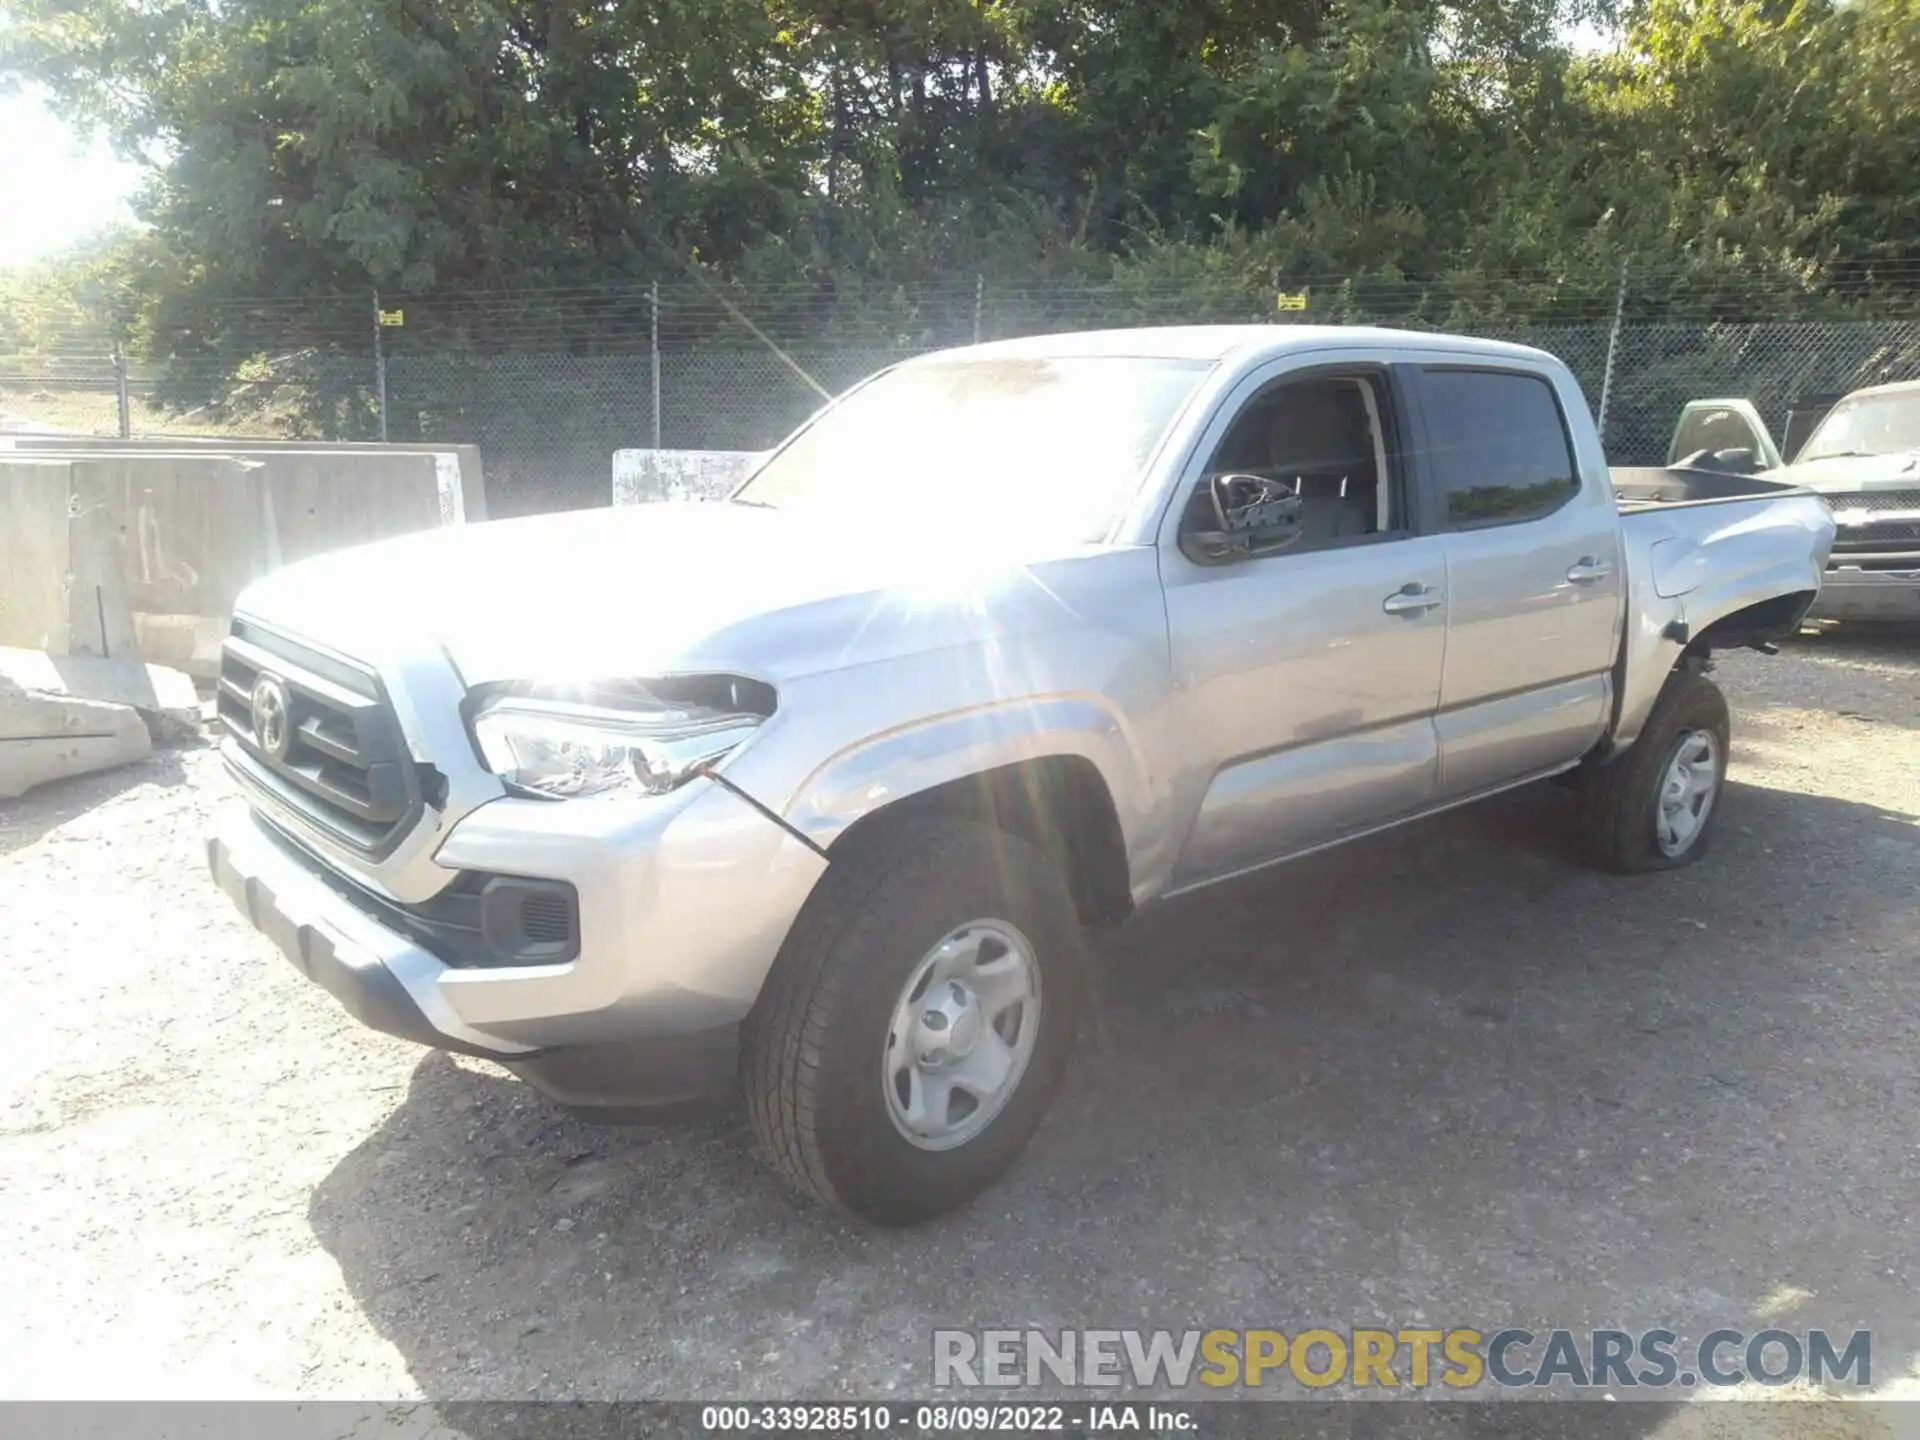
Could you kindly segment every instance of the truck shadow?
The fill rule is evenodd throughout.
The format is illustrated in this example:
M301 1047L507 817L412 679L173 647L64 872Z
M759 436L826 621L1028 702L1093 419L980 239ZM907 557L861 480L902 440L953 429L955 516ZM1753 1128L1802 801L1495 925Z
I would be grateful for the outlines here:
M1892 1378L1920 1348L1920 1305L1906 1282L1920 1262L1909 1206L1920 1176L1911 1137L1920 992L1914 945L1920 837L1915 818L1845 801L1734 784L1708 861L1670 876L1623 880L1578 869L1564 854L1566 796L1544 786L1347 847L1162 908L1098 944L1099 989L1073 1074L1030 1152L1001 1185L963 1212L910 1232L866 1230L809 1207L760 1167L737 1117L663 1130L600 1129L569 1118L499 1072L436 1055L421 1060L404 1101L316 1190L309 1219L358 1302L431 1397L927 1395L934 1326L1276 1327L1670 1328L1695 1339L1715 1328L1873 1328L1876 1378ZM1568 1434L1651 1434L1670 1407L1643 1404L1564 1418ZM1495 1419L1466 1409L1439 1424L1489 1434ZM499 1412L478 1412L484 1434L517 1434Z

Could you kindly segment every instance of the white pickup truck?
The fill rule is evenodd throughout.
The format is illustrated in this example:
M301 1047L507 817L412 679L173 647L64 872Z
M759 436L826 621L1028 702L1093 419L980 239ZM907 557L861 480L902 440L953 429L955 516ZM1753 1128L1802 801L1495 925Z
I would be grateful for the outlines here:
M1577 382L1547 353L1464 338L1359 329L1222 326L1050 336L927 355L874 376L803 426L727 501L540 517L388 542L287 567L241 596L219 682L225 753L242 794L208 839L212 872L259 929L370 1027L499 1062L567 1105L610 1118L642 1117L740 1090L773 1164L818 1199L879 1222L912 1222L960 1203L999 1176L1033 1136L1066 1065L1084 1007L1085 932L1154 902L1534 780L1570 775L1586 853L1615 871L1661 870L1699 859L1721 810L1729 712L1706 673L1712 651L1788 635L1814 599L1835 530L1820 499L1757 481L1657 469L1612 479Z

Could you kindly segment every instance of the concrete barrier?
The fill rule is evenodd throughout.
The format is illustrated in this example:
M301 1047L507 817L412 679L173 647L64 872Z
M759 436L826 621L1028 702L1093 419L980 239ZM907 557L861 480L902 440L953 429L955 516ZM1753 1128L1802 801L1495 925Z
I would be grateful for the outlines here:
M152 744L147 725L133 708L123 705L35 693L0 675L0 799L16 797L38 784L130 762L150 754Z
M730 494L766 455L762 452L635 449L614 450L612 458L612 502L616 507L667 500L720 499Z
M19 505L31 539L15 544L13 523L6 527L8 575L0 595L0 643L65 653L141 656L203 677L214 673L234 601L245 585L281 565L342 547L461 521L466 514L461 479L444 450L245 448L235 454L206 445L167 450L150 447L41 450L38 437L17 437L12 453L0 452L9 506ZM62 505L70 518L63 547L54 543ZM84 601L92 593L99 614L90 631Z
M126 439L85 435L0 435L0 449L55 454L108 451L182 451L213 450L243 458L263 458L279 452L350 455L401 453L435 455L445 523L479 522L488 518L485 475L480 449L476 445L426 442L334 442L314 440L279 440L245 437L173 436Z
M71 620L66 591L68 568L71 464L49 459L0 460L0 605L0 642L35 648L69 649Z
M214 674L235 599L248 583L285 564L344 547L448 524L437 457L431 453L353 453L277 450L249 452L238 458L201 453L105 452L90 456L120 523L122 561L143 657L203 676Z
M134 660L106 659L90 655L56 655L37 650L0 646L0 680L46 697L62 697L127 706L139 713L155 742L190 741L201 734L201 702L191 678L179 671Z
M136 636L117 530L106 491L93 467L83 462L0 456L0 644L58 653L126 660L137 652Z

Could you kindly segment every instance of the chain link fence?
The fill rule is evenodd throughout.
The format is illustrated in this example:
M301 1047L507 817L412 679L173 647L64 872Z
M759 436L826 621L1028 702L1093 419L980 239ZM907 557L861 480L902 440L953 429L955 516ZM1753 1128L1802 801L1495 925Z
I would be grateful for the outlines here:
M183 433L474 442L486 458L491 513L502 516L607 503L611 453L617 449L759 450L772 445L832 394L884 365L938 347L1065 329L1165 323L1366 323L1458 331L1537 346L1564 358L1580 380L1616 464L1660 463L1681 405L1689 399L1745 395L1780 435L1790 411L1822 406L1859 385L1920 377L1920 287L1836 306L1801 293L1676 302L1667 287L1626 279L1580 291L1519 274L1471 284L1313 277L1256 289L1199 281L1010 284L973 277L908 285L744 287L701 279L540 291L228 302L193 346L175 344L166 363L127 359L101 331L71 325L30 351L0 355L0 431L46 429L143 436Z

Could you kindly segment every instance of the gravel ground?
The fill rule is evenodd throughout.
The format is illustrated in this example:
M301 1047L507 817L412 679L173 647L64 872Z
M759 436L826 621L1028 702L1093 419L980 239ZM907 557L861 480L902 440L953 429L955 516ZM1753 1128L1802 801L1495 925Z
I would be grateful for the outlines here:
M1566 858L1564 792L1542 786L1161 909L1103 943L1102 995L1073 1074L1033 1149L1007 1180L966 1212L909 1233L858 1229L800 1203L756 1163L737 1119L655 1131L598 1129L567 1118L501 1072L363 1032L248 928L203 875L198 832L227 789L210 750L177 751L0 807L0 1248L0 1396L677 1397L924 1393L932 1326L1550 1325L1874 1329L1876 1381L1898 1381L1920 1350L1920 702L1920 635L1826 635L1720 668L1736 710L1734 775L1715 854L1680 875L1626 881L1586 872Z

